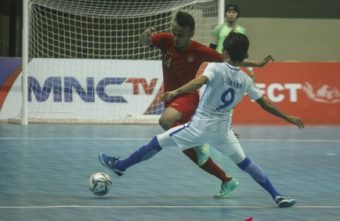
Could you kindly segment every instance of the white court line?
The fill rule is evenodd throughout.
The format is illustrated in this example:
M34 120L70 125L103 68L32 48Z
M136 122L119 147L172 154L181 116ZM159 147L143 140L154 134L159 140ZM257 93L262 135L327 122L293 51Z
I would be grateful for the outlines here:
M96 206L74 205L64 205L44 206L35 205L33 206L0 206L0 209L48 209L69 208L107 208L128 209L135 208L164 209L212 209L217 208L244 209L261 209L272 208L276 208L278 207L268 206L217 206L219 205L213 206L200 206L190 205L184 206L186 205L180 206L166 206L168 205L162 206L153 205L147 206L137 206L139 205L131 206L117 206L113 205L101 206ZM340 209L340 205L329 206L312 206L304 205L306 206L300 205L302 206L295 206L291 208L306 209Z
M146 141L151 140L151 137L147 138L101 138L93 137L95 138L83 137L57 137L59 138L51 137L43 137L45 138L37 137L29 137L25 138L17 137L0 137L0 141L3 140L65 140L70 141L74 140L77 141L86 140L84 141L91 140L95 140L120 141L132 140L139 141Z
M19 137L0 137L0 140L110 140L124 141L127 140L139 140L143 141L152 139L150 138L152 137L144 138L113 138L104 138L96 137L92 138L86 137L61 137L57 138L53 137L43 137L45 138L39 137L29 137L25 138ZM340 139L242 139L241 137L240 141L253 142L313 142L332 143L339 143Z

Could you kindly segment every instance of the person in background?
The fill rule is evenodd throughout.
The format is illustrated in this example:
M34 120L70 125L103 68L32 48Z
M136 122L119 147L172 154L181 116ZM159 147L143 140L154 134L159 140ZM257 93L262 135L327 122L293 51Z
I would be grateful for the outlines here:
M238 5L233 3L229 3L225 8L225 21L223 24L217 25L214 29L212 34L213 36L213 41L209 46L217 51L217 52L222 53L224 39L232 32L234 32L241 33L246 35L246 29L238 24L237 25L237 21L240 16L240 9ZM255 81L256 75L253 68L249 63L246 68L247 70L245 73ZM270 55L264 59L270 61L274 61L273 57ZM236 137L240 139L240 135L236 132L235 133ZM233 112L232 110L230 114L234 113Z

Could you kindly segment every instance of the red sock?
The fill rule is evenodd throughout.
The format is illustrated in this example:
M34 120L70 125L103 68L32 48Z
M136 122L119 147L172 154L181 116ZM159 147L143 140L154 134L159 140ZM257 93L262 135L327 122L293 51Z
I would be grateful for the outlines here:
M211 158L210 156L208 159L201 167L203 170L215 176L221 180L223 182L230 181L231 179L231 177L226 174ZM197 159L196 152L194 148L190 148L183 151L183 153L187 156L196 164L197 164Z
M231 177L224 172L211 158L210 156L207 161L201 166L200 167L205 171L215 176L221 180L223 182L230 181L231 179ZM194 148L190 148L182 151L188 157L196 164L197 164L197 157L196 152ZM180 125L183 123L176 121L172 127Z
M195 152L194 148L190 148L190 149L183 150L183 153L188 157L196 164L197 160L196 150Z
M210 156L207 161L201 166L202 169L211 174L215 176L221 180L223 182L230 181L231 179L231 177L230 176L226 174L226 172L219 167L211 158Z

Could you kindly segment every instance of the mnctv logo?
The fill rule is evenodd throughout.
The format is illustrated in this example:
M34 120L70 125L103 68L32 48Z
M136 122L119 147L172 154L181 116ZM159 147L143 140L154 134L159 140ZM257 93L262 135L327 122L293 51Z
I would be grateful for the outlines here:
M96 97L107 103L127 103L127 101L122 94L120 90L120 86L127 86L124 84L130 84L129 93L136 95L142 94L140 88L143 90L145 95L152 95L157 82L157 78L151 79L149 84L145 78L127 78L111 77L103 78L96 82L94 77L87 77L84 86L75 78L70 76L59 77L61 76L50 76L42 83L32 76L28 76L28 101L31 102L34 97L37 102L46 102L52 93L53 102L73 102L74 98L74 94L76 94L85 102L90 103L95 102ZM108 93L108 88L114 88L109 91L112 93Z

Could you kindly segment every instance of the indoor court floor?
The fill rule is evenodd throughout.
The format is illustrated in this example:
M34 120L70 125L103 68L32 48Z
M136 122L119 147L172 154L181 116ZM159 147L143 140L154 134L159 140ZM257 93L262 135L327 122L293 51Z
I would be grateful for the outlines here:
M33 124L26 126L11 124L0 124L0 221L38 221L42 220L55 221L83 221L92 220L133 221L215 221L223 220L242 221L252 216L254 221L293 221L297 220L310 221L331 221L340 220L340 127L308 126L301 130L293 126L235 126L234 130L241 135L240 141L247 155L265 171L279 191L297 200L296 207L282 209L278 208L270 196L248 176L213 148L210 153L216 161L230 172L240 182L240 186L226 199L215 199L211 197L219 191L220 184L218 179L202 171L183 155L178 148L164 150L153 158L127 170L124 176L117 178L100 164L96 157L100 151L124 158L137 148L146 143L156 134L162 132L158 125L67 125ZM88 179L94 172L106 172L112 177L113 183L111 191L105 197L97 197L88 190Z

